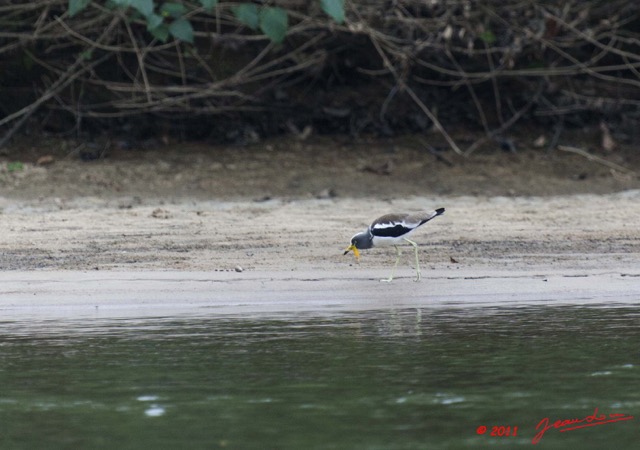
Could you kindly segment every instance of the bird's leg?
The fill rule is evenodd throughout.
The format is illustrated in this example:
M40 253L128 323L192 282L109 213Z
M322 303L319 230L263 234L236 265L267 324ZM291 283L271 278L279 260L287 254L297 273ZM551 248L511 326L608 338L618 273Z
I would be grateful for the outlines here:
M397 253L397 257L391 273L390 277L386 279L382 279L379 281L384 282L391 282L393 279L394 273L400 259L401 253L399 247L395 246L393 247L395 248Z
M410 243L414 248L415 255L416 261L416 277L415 281L419 281L421 279L421 275L419 262L418 253L418 245L414 242L406 238L402 238L407 242Z

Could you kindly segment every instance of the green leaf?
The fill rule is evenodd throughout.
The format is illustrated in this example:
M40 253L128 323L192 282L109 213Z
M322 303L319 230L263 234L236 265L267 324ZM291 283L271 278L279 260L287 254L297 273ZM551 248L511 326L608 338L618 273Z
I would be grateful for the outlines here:
M248 3L243 3L239 5L232 8L234 14L239 21L250 28L256 30L258 27L259 20L258 13L258 9L256 4Z
M164 18L158 14L152 13L146 17L147 26L147 30L150 31L158 27L163 24L164 20Z
M69 16L72 17L83 10L88 6L91 1L92 0L69 0L68 8L69 12Z
M546 67L547 67L544 61L540 60L536 60L529 62L526 66L526 68L531 69L542 69Z
M479 36L481 40L483 40L486 44L491 45L495 43L497 39L493 32L491 30L487 30L487 31L482 32Z
M80 53L80 58L86 61L88 61L92 59L93 55L93 49L87 49Z
M164 43L167 42L169 35L169 26L164 23L148 31L157 39Z
M34 67L35 63L35 62L31 54L27 52L26 51L23 55L22 61L24 68L28 71L29 71Z
M153 0L131 0L130 5L137 10L144 16L148 16L153 13L154 5Z
M17 161L15 162L11 162L7 163L7 171L11 173L12 172L18 172L23 170L24 166L22 162Z
M118 7L129 7L131 4L131 0L111 0L107 3L110 3L115 5Z
M336 22L340 24L344 22L345 18L344 0L321 0L321 7L324 12L332 18Z
M217 5L218 1L219 0L199 0L199 2L203 7L205 10L210 11Z
M193 33L193 29L191 23L187 20L183 18L179 18L172 22L169 26L169 33L177 39L187 42L192 43L194 38Z
M259 27L274 43L281 43L286 35L288 28L288 15L284 9L277 7L265 7L260 10L259 17Z
M183 16L186 11L186 7L182 4L178 3L164 3L160 9L160 14L165 17L179 18Z

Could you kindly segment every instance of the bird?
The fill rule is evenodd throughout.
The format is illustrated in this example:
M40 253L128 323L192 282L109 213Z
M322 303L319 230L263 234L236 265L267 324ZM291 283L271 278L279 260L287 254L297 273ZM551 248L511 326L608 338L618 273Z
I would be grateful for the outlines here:
M357 261L360 256L360 250L383 246L393 245L396 250L397 257L389 278L379 280L385 282L391 282L392 280L401 255L398 245L405 243L411 244L414 248L416 263L416 277L415 281L419 281L421 277L418 254L418 245L408 238L417 228L436 217L441 215L445 212L445 208L439 208L432 211L425 211L413 213L403 213L399 214L393 213L384 215L373 221L371 225L364 231L356 234L351 238L350 244L345 250L343 255L347 255L352 250Z

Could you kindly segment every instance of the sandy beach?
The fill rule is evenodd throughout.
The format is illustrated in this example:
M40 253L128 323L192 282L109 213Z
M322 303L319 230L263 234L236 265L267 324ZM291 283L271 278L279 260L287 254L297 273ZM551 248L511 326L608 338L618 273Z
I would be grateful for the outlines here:
M122 208L123 199L76 198L63 202L46 199L34 201L1 199L3 229L0 307L3 317L18 320L43 320L54 318L168 317L178 315L224 314L229 315L335 311L416 307L457 307L467 305L585 304L638 303L640 295L640 190L612 194L541 197L415 197L386 201L371 198L246 201L146 201ZM410 247L405 249L393 284L377 281L388 275L395 257L392 247L363 251L360 263L342 253L352 235L381 213L446 207L446 213L421 228L413 237L419 243L423 280L414 283L413 255Z

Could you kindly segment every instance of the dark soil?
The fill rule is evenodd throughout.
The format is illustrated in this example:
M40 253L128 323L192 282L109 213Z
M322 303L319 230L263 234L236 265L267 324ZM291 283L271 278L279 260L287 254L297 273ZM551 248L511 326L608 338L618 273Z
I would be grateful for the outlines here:
M250 199L325 197L375 197L383 199L414 195L544 196L583 193L601 194L640 188L640 153L633 145L620 145L610 153L600 149L601 136L597 129L563 134L560 144L576 147L628 170L617 170L581 155L535 146L534 142L542 135L549 142L552 130L528 129L508 137L508 147L492 140L467 157L459 156L448 148L439 134L405 136L391 139L332 137L312 135L304 140L292 135L243 145L216 146L203 143L180 143L162 139L134 142L114 139L92 142L84 142L47 137L23 139L0 151L0 187L5 198L36 199L44 197L70 198L88 196L107 198L135 197L140 198ZM481 136L458 132L454 136L461 148L465 148Z

